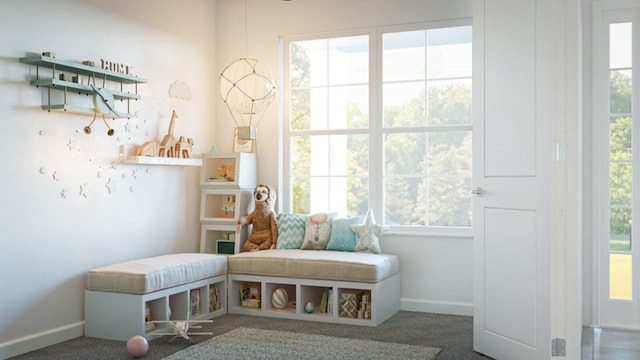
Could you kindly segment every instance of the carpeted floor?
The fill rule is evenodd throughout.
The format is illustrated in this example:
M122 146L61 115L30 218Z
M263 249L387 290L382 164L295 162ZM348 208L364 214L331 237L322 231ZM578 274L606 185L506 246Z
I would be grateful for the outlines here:
M212 324L204 324L202 331L211 331L216 336L240 327L285 331L349 338L417 345L441 348L436 360L445 360L488 359L472 350L472 341L473 321L472 317L446 315L401 311L377 327L357 326L251 316L227 314L215 319ZM132 359L126 352L125 342L80 337L75 339L12 358L12 360L36 360L63 359L78 360L83 359L109 360ZM189 342L177 338L173 344L169 344L166 338L160 338L150 342L149 352L141 359L158 360L189 347ZM196 342L207 341L211 336L193 337Z
M377 341L335 337L295 332L270 330L240 327L223 334L189 347L166 358L163 360L222 360L271 359L275 360L286 359L314 360L337 359L362 360L433 360L439 351L437 348Z

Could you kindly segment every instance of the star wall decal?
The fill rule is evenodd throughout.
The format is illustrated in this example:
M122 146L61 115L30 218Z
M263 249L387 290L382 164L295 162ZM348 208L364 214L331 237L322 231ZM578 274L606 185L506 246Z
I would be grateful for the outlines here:
M111 194L111 190L110 186L111 180L110 176L107 180L106 184L104 185L107 190L107 194Z
M79 195L82 197L86 198L89 196L87 195L88 189L88 183L83 183L85 184L80 184L80 188Z

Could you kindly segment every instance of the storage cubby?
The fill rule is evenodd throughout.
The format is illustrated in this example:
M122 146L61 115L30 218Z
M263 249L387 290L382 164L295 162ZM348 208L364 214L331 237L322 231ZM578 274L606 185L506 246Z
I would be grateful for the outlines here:
M201 222L206 223L211 223L215 222L236 224L241 213L244 213L251 195L248 191L241 189L213 189L205 188L201 190Z
M220 154L204 153L202 156L202 163L200 183L202 187L226 187L252 189L257 185L256 170L256 157L254 153L234 153Z
M237 248L239 245L235 239L246 238L248 232L246 227L240 227L239 232L237 225L204 224L201 228L201 235L200 252L205 253L225 255L230 255L239 252Z
M214 284L209 286L208 291L208 312L213 313L223 308L223 306L226 310L226 287L219 284Z
M276 312L287 314L296 315L297 295L296 284L286 283L265 283L264 286L264 299L263 299L265 311ZM286 293L286 304L281 308L274 306L273 301L273 294L276 289L283 289Z
M202 162L200 180L201 190L200 218L202 229L201 233L200 252L206 253L230 255L240 252L240 247L246 239L250 231L251 226L243 226L238 229L238 218L251 212L253 208L252 193L257 184L256 173L256 157L254 153L228 153L224 154L204 153L201 158Z
M149 341L167 332L169 325L165 323L157 323L151 328L147 327L146 310L148 305L152 321L185 320L188 316L192 319L210 319L227 313L226 294L226 274L142 295L133 294L85 290L85 336L124 341L135 335L144 335ZM198 306L199 315L193 315L191 296L193 290L197 290L201 296ZM213 309L202 299L209 299L211 291L217 293L219 298L219 308Z
M186 291L175 294L169 296L169 305L171 313L170 314L170 320L186 320L187 316L190 311L190 302L188 301L189 291Z
M400 281L399 273L378 283L364 283L308 279L288 278L235 274L228 274L228 281L230 288L228 313L242 314L326 322L370 326L377 326L397 312L400 306L399 301ZM260 308L250 308L241 306L239 284L260 283L262 302ZM355 316L340 316L340 306L339 299L342 294L352 294L356 295ZM282 309L275 308L271 303L271 295L276 288L283 288L287 291L289 299L289 306ZM369 317L365 319L364 312L362 318L358 318L358 307L362 300L363 294L368 302ZM321 312L322 306L322 300L327 289L331 291L330 297L332 305L331 311ZM305 303L313 301L315 308L313 313L305 313ZM291 308L290 303L292 294L295 294L296 308Z
M326 290L332 288L325 286L310 286L300 285L300 300L298 306L300 308L299 313L305 315L324 316L331 315L333 314L323 313L322 310L322 304L325 293ZM307 311L307 305L310 301L313 305L313 311L311 312Z
M338 293L337 311L339 317L364 320L371 320L371 313L372 303L370 290L351 289L339 288Z

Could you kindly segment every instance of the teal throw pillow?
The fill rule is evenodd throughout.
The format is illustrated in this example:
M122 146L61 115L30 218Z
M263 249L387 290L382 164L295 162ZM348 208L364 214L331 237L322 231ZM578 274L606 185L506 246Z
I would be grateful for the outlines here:
M331 236L326 248L327 250L348 251L354 251L356 243L356 236L349 226L358 224L361 220L360 216L350 218L338 218L333 220Z
M302 214L284 213L279 213L276 217L278 232L278 237L276 245L276 249L300 249L304 239L306 224L305 222L306 216Z

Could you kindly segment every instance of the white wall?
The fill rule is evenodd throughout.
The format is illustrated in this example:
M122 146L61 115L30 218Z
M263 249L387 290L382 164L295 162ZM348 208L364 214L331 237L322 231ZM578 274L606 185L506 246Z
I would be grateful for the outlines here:
M0 359L21 352L82 334L83 294L86 270L113 262L165 253L198 251L199 233L198 167L159 167L110 164L118 158L118 144L140 144L148 140L159 139L166 133L172 109L179 113L174 134L194 137L196 153L207 151L215 136L215 102L212 98L217 79L214 49L215 41L214 1L191 0L188 7L179 1L165 0L54 0L0 0L0 151L2 202L0 206L0 310ZM78 61L107 59L133 66L135 74L150 81L138 87L142 98L130 106L135 118L110 121L117 134L109 138L101 120L95 122L92 135L85 135L81 130L92 118L88 116L41 111L46 91L29 85L35 74L35 67L19 63L18 57L52 50L60 60ZM170 84L180 80L191 88L192 100L183 100L169 96ZM70 102L91 104L91 97L69 94ZM50 76L50 70L40 69L41 76ZM79 194L82 185L86 196ZM107 181L113 191L108 194Z
M240 57L255 57L273 74L277 74L279 57L279 39L283 36L313 34L380 26L472 17L472 0L438 1L410 0L296 0L292 1L270 0L247 0L247 38L245 34L244 1L232 0L217 0L216 56L219 73L229 63ZM402 282L401 306L402 310L442 312L471 315L473 302L472 269L472 237L445 238L440 236L430 237L405 236L386 234L380 242L384 252L400 255L401 260ZM278 119L278 103L270 106L258 129L258 181L279 186L278 158L280 137ZM219 106L217 110L218 130L215 143L224 151L230 151L234 124L225 106Z

